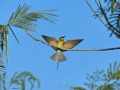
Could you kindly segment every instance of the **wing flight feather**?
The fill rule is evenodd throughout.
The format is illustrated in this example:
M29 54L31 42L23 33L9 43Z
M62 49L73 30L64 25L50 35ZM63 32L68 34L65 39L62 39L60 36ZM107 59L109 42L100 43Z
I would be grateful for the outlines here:
M56 49L57 46L58 41L53 37L49 37L49 36L42 35L42 36L48 44L53 45L51 46L56 46L56 47L51 47L56 50L57 48Z
M63 49L70 49L74 47L82 41L84 40L82 39L78 39L74 40L70 40L66 41L63 45Z

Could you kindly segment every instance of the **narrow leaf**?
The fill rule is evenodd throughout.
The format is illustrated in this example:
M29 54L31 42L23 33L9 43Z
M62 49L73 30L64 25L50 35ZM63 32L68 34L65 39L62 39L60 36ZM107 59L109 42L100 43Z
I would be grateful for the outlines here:
M115 12L114 11L114 0L112 0L111 7L111 13Z
M8 64L8 34L6 34L6 58Z
M19 45L19 42L15 34L10 26L9 27L13 35L18 43Z
M117 61L115 61L114 64L113 70L113 74L117 72L116 71Z

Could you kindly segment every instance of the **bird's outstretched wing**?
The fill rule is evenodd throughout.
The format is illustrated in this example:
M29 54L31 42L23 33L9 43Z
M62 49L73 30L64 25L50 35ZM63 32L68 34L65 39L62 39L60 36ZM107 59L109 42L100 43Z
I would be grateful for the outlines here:
M55 46L56 47L51 47L56 50L57 48L56 49L58 41L53 37L49 37L49 36L42 35L42 36L48 44L53 45L51 46Z
M64 43L62 48L65 49L70 49L77 45L78 44L82 41L84 40L82 39L78 39L74 40L69 40L65 42Z

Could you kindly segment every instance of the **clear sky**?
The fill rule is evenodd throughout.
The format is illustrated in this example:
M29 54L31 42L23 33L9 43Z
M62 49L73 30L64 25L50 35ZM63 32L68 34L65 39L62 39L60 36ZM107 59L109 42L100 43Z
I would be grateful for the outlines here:
M13 36L11 32L9 32L9 60L7 70L7 80L9 81L10 77L17 71L21 72L24 71L30 71L34 74L33 75L40 79L41 85L41 86L40 90L69 90L69 86L79 86L86 87L84 84L86 81L87 83L86 76L87 73L92 74L92 72L96 70L96 68L101 69L105 69L105 70L109 67L109 63L113 63L115 61L120 61L119 50L109 51L101 51L79 52L65 52L64 54L67 58L68 59L64 62L60 63L59 68L59 70L56 70L56 62L50 59L50 56L54 54L55 52L52 48L41 43L35 41L26 34L24 30L17 28L12 27L14 28L13 29L18 38L20 42L20 44L17 43ZM25 3L32 6L29 11L29 12L33 11L44 10L60 10L53 13L56 14L60 17L56 17L56 21L57 25L55 25L49 22L42 20L38 20L37 25L38 23L37 32L38 33L31 33L34 37L39 39L44 40L41 36L42 35L46 35L54 37L58 39L59 39L60 36L66 36L65 40L72 39L77 39L81 38L85 40L75 47L76 48L82 49L93 48L101 48L118 47L119 45L119 39L118 39L113 35L110 39L109 35L110 33L105 27L99 20L92 17L93 13L92 12L85 2L85 0L31 0L0 0L1 4L0 5L0 12L1 10L0 18L1 16L0 23L5 25L8 21L13 11L15 11L18 5L22 5ZM91 0L89 0L95 8L96 8L95 3ZM36 87L34 90L38 90ZM3 58L4 60L5 62L5 58Z

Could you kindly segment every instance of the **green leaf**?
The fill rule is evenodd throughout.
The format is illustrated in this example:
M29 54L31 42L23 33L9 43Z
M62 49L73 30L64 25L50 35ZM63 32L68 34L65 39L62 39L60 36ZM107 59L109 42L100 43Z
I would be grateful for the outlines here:
M111 13L115 12L114 11L114 0L112 0L111 7Z
M10 29L17 42L19 43L19 42L14 32L10 26L9 27Z
M0 25L0 35L1 37L0 42L0 46L2 47L0 47L3 53L3 50L4 44L7 44L3 42L6 42L6 35L8 32L8 31L5 25Z
M112 69L112 64L110 63L109 67L110 65L109 72L110 76L113 74Z
M23 71L25 72L22 72L18 74L18 72L16 72L13 76L10 81L10 85L9 88L14 84L18 86L21 86L21 89L24 90L25 90L26 80L28 80L28 82L29 82L31 86L31 90L32 90L32 89L34 86L34 82L36 81L38 85L38 89L40 87L40 83L39 79L38 79L31 74L31 72Z
M117 61L114 62L113 73L116 73L117 69L116 71L117 64Z
M8 34L6 34L6 59L8 63Z
M42 19L46 20L55 24L56 23L52 20L56 20L52 17L58 16L50 13L56 10L46 10L33 12L27 13L28 9L29 11L30 6L28 6L25 4L22 6L19 5L16 11L17 12L12 13L12 14L9 20L8 25L10 26L11 25L16 27L21 28L25 30L36 31L36 26L38 25L34 23L37 22L37 19Z
M73 86L69 89L74 90L87 90L81 87L75 86Z

